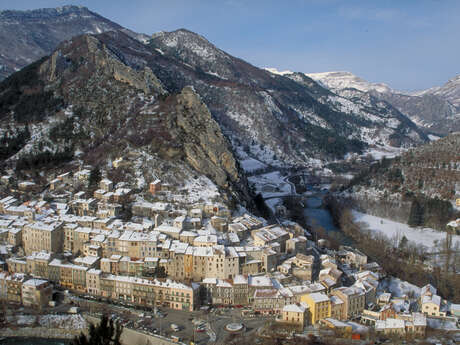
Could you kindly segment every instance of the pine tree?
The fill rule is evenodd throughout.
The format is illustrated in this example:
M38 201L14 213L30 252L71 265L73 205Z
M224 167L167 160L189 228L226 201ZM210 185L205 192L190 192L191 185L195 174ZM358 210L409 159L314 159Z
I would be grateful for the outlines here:
M89 178L89 185L91 186L95 186L99 183L101 179L101 174L99 166L95 167L91 170Z
M88 336L82 333L74 338L72 345L121 345L120 339L122 331L121 325L115 324L113 320L104 315L101 319L99 325L90 324Z
M424 224L424 210L422 206L418 200L414 199L412 202L408 221L408 225L413 226L411 227L420 226Z

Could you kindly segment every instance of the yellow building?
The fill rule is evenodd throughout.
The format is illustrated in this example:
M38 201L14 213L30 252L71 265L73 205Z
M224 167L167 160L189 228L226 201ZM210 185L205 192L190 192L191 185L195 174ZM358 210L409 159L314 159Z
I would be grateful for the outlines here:
M351 338L352 334L352 326L345 322L338 320L334 318L327 318L320 321L321 325L329 328L334 330L336 333L340 333L342 337L347 338Z
M328 296L323 293L312 293L301 296L301 301L307 304L309 308L309 319L311 324L316 324L319 320L331 317L331 302Z
M440 296L436 295L424 295L422 298L422 307L421 311L426 315L431 316L445 316L445 313L441 312L440 308L441 306L441 300Z

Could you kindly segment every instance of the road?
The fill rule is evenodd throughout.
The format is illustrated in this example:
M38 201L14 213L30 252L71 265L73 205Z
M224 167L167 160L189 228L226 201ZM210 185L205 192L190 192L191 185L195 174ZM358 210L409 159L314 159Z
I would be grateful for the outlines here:
M244 318L241 317L241 310L236 308L214 309L207 313L203 311L193 311L193 312L174 310L164 308L160 311L166 316L162 318L155 316L152 311L142 311L131 307L118 305L80 297L72 296L68 298L83 311L93 314L98 314L109 313L113 319L121 322L126 327L140 330L147 333L158 334L169 337L172 335L178 336L185 343L195 340L195 344L225 344L225 341L230 333L224 328L228 323L237 322L243 323L245 327L244 334L252 334L267 321L267 317ZM193 323L192 320L201 320L205 322L206 328L206 332L196 332L196 327ZM170 328L171 324L175 324L179 326L180 330L175 332ZM68 309L69 304L65 304ZM62 309L67 308L62 305Z

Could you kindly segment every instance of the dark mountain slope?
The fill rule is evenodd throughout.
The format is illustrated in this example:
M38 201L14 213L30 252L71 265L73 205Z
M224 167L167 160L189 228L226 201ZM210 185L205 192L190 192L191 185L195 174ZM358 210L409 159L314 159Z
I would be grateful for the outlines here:
M113 30L121 30L135 38L145 39L145 36L134 33L107 19L83 7L77 6L65 6L57 8L40 9L28 11L0 11L0 80L6 77L15 71L52 52L58 44L75 36L87 33L95 34Z
M11 152L9 161L19 158L19 162L44 152L58 153L78 151L85 161L95 165L103 164L112 157L118 157L121 153L140 149L164 162L169 162L171 172L185 170L189 166L199 173L207 176L226 192L233 193L240 199L247 198L246 183L239 173L237 163L227 141L205 105L193 88L185 87L180 92L168 93L149 67L137 64L131 58L132 68L127 62L128 57L122 55L113 47L109 47L96 37L85 34L62 44L53 54L14 74L0 84L0 103L5 104L4 100L12 93L16 96L0 112L3 129L14 124L17 129L26 124L32 131L30 140L24 142L18 153ZM32 94L49 99L44 105L36 108L35 113L27 112L18 118L22 103ZM124 33L114 32L110 35L128 37ZM138 41L130 39L135 47Z

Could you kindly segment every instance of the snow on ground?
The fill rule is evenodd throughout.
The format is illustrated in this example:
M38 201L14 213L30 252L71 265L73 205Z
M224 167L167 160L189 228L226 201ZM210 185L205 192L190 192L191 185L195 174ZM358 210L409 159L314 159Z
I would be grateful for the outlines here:
M41 326L50 328L73 329L83 329L87 327L87 324L84 318L80 315L45 315L40 317L40 321L39 322Z
M275 209L277 205L281 204L283 203L281 198L271 198L273 199L269 199L265 200L266 205L271 209L271 211L275 213L276 211Z
M410 241L414 242L419 245L423 245L429 248L436 250L437 248L434 243L436 240L439 244L443 240L445 240L446 234L442 232L429 228L412 228L406 224L401 223L355 211L353 210L354 220L358 222L362 222L368 225L370 231L379 231L385 234L388 238L392 238L396 236L401 239L403 235ZM460 235L453 235L451 240L454 246L456 242L460 242Z
M245 172L252 172L257 170L266 168L268 166L267 165L255 159L251 158L246 158L248 159L241 160L240 163L241 166Z
M217 186L209 179L203 176L199 176L197 179L192 178L185 181L185 186L182 188L187 191L185 195L177 195L177 201L185 202L190 203L194 203L200 201L210 201L215 198L220 196Z
M429 134L428 133L428 137L431 141L435 141L441 139L441 137L435 135Z
M265 174L255 176L248 177L249 182L255 186L257 193L261 193L264 198L273 197L290 194L291 192L291 185L285 181L285 177L283 177L279 171L276 171Z
M16 321L17 324L23 326L29 326L34 324L36 319L36 316L34 315L18 315Z
M446 320L431 318L427 318L427 324L430 328L444 330L458 330L458 329L455 322Z
M414 297L419 297L421 292L421 288L417 287L417 286L407 282L394 277L390 277L380 282L379 291L386 291L391 292L393 297L401 297L409 295L410 292L413 292Z
M383 157L388 158L393 158L400 155L406 149L392 147L388 146L382 146L384 147L373 148L368 150L364 152L363 156L365 156L369 154L376 160L381 160Z

